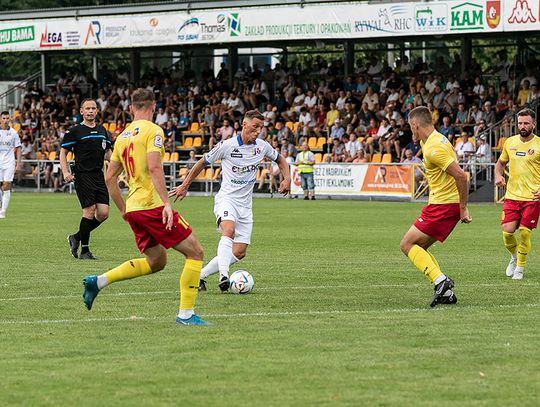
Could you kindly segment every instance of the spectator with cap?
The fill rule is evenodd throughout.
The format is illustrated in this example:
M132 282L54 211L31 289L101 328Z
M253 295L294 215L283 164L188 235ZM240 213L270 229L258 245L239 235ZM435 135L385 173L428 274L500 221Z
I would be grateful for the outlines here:
M330 133L330 137L333 139L341 139L341 137L345 134L345 130L341 125L341 120L339 119L334 119L334 124L331 129Z

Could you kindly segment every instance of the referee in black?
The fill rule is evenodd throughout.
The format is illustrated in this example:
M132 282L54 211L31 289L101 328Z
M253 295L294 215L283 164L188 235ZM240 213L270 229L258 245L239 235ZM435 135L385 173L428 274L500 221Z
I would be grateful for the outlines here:
M60 156L60 162L65 182L74 181L77 195L82 208L82 216L78 232L67 236L71 252L75 258L86 259L97 259L89 250L90 233L109 217L109 197L103 174L104 159L109 160L111 153L111 142L107 132L104 127L96 123L96 118L98 111L96 101L92 99L84 99L81 104L80 112L83 117L82 123L71 128L66 132L61 145ZM67 151L73 151L75 157L74 174L68 168ZM78 254L79 245L81 245L81 254Z

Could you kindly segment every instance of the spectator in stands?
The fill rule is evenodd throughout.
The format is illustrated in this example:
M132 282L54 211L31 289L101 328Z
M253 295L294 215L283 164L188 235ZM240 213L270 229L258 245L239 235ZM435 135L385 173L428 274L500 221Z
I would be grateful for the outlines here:
M330 137L333 139L341 139L341 137L345 134L345 130L342 126L341 124L341 120L338 118L334 120L334 125L331 127L330 132Z
M483 120L487 127L492 127L497 121L496 113L495 112L492 107L492 103L490 101L486 101L484 104L484 110L481 121Z
M420 143L417 137L413 134L412 135L412 141L406 145L405 146L402 150L401 161L402 163L406 158L405 151L409 150L412 151L413 155L419 158L423 157L422 156L422 152Z
M367 104L367 106L370 111L374 111L378 110L379 106L379 98L378 94L374 91L372 87L368 87L367 92L362 101L362 102Z
M448 116L444 116L442 122L443 122L438 131L442 134L449 139L449 141L453 143L455 133L453 127L450 123L450 117Z
M340 117L340 113L336 106L334 102L330 103L330 109L326 114L326 125L329 130L334 124L337 119L338 121Z
M360 149L357 154L357 156L353 161L353 163L366 163L368 162L367 158L363 149Z
M474 155L476 162L487 163L491 162L491 150L490 146L487 142L487 138L486 134L483 134L478 137L478 145L476 151Z
M311 130L314 126L312 124L312 118L306 107L305 106L301 108L300 115L298 119L299 125L298 123L297 134L299 136L305 136L303 137L309 136Z
M467 162L470 156L475 153L475 148L469 140L469 134L464 131L461 134L461 140L457 142L455 149L456 154L459 162Z
M168 113L162 108L159 108L157 114L156 113L155 124L156 124L161 127L165 127L164 126L167 122L169 119Z
M414 176L416 184L420 184L423 180L423 175L421 171L422 166L423 162L418 156L414 155L411 149L404 150L405 154L405 159L401 162L405 165L414 165Z
M248 106L253 109L259 108L259 105L267 103L269 100L269 95L268 88L265 82L260 80L259 78L254 78L252 81L252 85L250 91L246 96L245 101Z
M239 98L235 92L231 92L229 97L226 103L227 105L224 111L224 115L235 119L239 119L243 116L245 112L245 108L244 104L240 98Z
M338 138L333 138L332 143L332 147L331 158L332 162L340 162L344 161L345 157L345 147L342 141Z
M520 86L520 90L517 97L516 102L517 106L520 107L524 107L527 102L530 91L530 84L529 80L524 80Z
M357 135L353 132L352 132L349 137L350 139L345 143L345 147L346 157L344 161L347 162L354 162L358 157L358 153L362 148L361 144L357 139Z
M224 141L232 137L234 132L234 128L230 125L230 121L228 119L224 119L222 123L222 126L218 129L217 134L218 139L217 142L222 141Z

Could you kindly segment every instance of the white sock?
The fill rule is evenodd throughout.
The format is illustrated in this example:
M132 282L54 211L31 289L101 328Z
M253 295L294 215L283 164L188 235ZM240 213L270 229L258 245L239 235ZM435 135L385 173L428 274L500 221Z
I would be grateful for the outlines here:
M219 271L218 258L216 255L201 271L200 279L205 279L211 275L215 274ZM234 256L234 254L233 254L231 259L230 266L236 263L240 260Z
M220 276L224 276L228 277L229 269L230 263L231 265L233 240L226 236L222 236L219 242L217 251L218 265Z
M515 262L517 259L517 252L512 254L511 255L512 258Z
M514 273L515 274L523 274L524 268L524 266L516 266Z
M189 319L194 313L194 309L179 309L178 317L182 319Z
M108 282L106 277L105 274L102 274L98 276L97 281L97 285L99 290L101 290L108 285Z
M3 191L2 202L2 208L1 210L5 213L7 210L9 203L10 199L11 191Z
M440 275L440 276L435 279L434 284L435 285L439 284L440 283L446 279L446 276L443 274Z

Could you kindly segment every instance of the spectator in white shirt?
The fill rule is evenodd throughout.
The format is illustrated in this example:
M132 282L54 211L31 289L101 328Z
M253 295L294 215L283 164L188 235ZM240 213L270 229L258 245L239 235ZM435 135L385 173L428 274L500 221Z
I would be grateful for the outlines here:
M155 123L159 126L161 127L165 125L169 119L168 116L167 112L165 112L163 108L159 108L156 116Z
M304 101L305 106L309 109L313 108L316 106L317 106L318 99L317 97L312 90L308 90L305 98Z
M471 155L475 153L475 149L473 145L469 140L469 136L467 132L462 132L461 136L461 140L456 144L455 151L459 162L463 162L468 160Z

